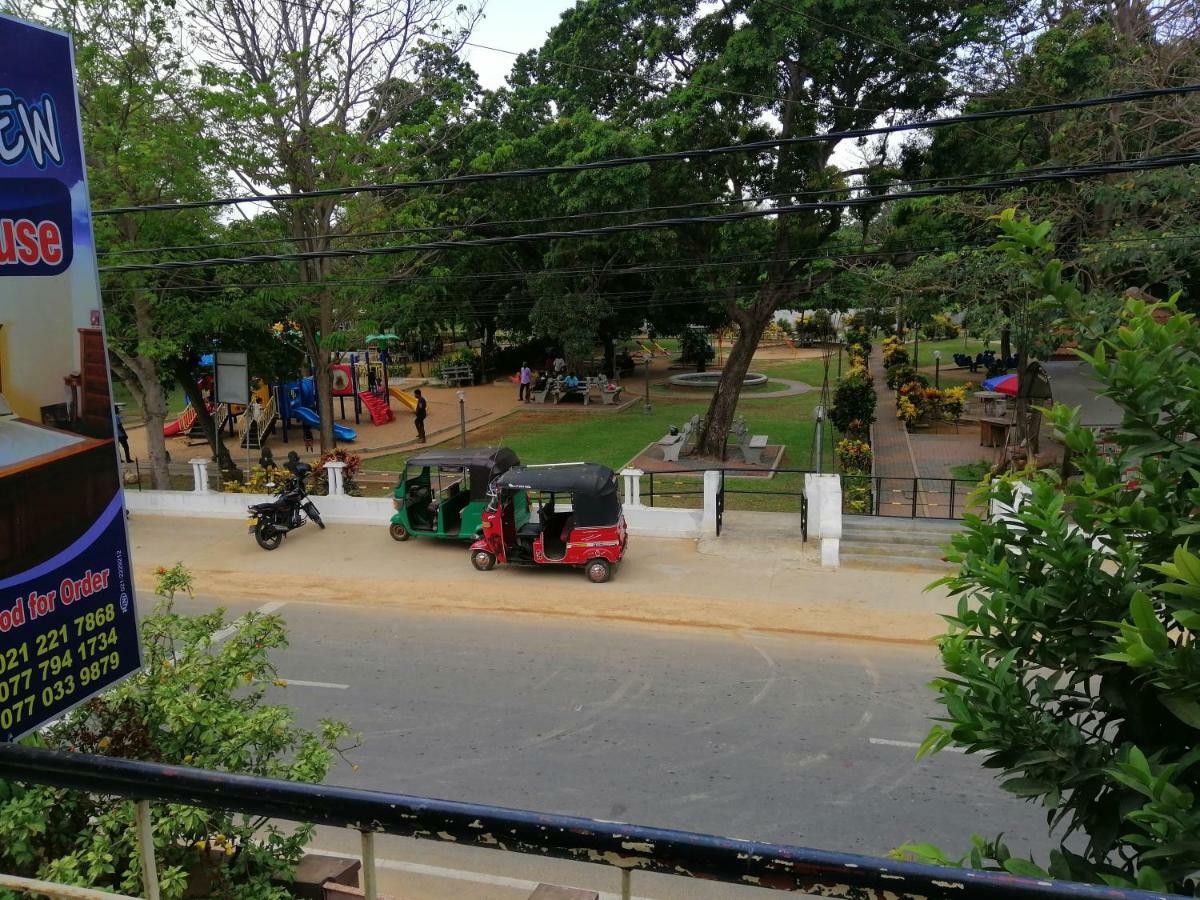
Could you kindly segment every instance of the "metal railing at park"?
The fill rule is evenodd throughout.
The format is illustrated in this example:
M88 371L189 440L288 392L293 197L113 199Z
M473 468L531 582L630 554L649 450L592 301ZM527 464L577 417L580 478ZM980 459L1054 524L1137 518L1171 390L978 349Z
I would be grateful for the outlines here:
M971 499L979 485L979 481L950 478L900 477L842 474L843 512L849 514L904 518L961 519L968 512L981 514L985 511Z
M631 898L633 873L651 873L850 900L870 896L948 900L1154 900L1163 896L1148 892L1013 876L1006 873L953 869L903 861L468 803L315 784L302 783L0 743L0 778L134 800L145 895L150 900L159 898L151 827L152 803L172 803L355 830L361 834L363 894L370 900L378 897L374 837L380 833L615 867L619 871L622 898ZM122 895L1 875L0 886L56 897L111 900Z

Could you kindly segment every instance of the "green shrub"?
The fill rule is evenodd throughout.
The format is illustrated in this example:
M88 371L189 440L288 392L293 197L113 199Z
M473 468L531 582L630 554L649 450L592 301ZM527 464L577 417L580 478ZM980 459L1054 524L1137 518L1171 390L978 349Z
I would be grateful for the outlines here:
M442 378L444 370L449 367L466 365L472 369L477 379L481 377L481 358L478 352L470 348L462 348L439 359L432 369L433 377Z
M227 639L214 644L214 635L229 625L222 610L194 617L177 612L175 596L192 594L191 576L179 565L158 570L158 605L140 622L145 665L141 672L71 712L27 743L51 748L315 783L323 781L336 755L346 748L348 729L342 722L322 721L317 732L296 727L291 708L265 702L267 687L279 681L269 653L288 644L281 618L247 612ZM70 790L0 781L0 871L140 896L142 892L133 803ZM174 804L155 805L153 828L163 898L176 900L184 895L191 873L202 873L208 885L203 896L233 900L284 900L290 894L270 885L273 879L289 879L312 835L312 826L285 828L268 820Z
M840 472L847 474L870 474L872 470L873 456L871 446L867 441L856 438L844 438L836 445L835 452Z
M958 602L939 647L946 675L933 683L944 712L923 746L923 752L954 745L979 755L1002 777L1004 790L1046 808L1049 848L1030 858L1014 858L1000 840L977 838L962 860L927 845L905 848L914 857L1034 875L1193 895L1200 861L1200 557L1189 545L1200 531L1196 516L1200 496L1200 326L1174 306L1154 307L1130 300L1120 327L1101 335L1095 353L1083 356L1124 416L1108 453L1074 410L1056 406L1049 418L1071 456L1071 478L1056 471L1028 471L992 482L979 497L1017 510L991 519L969 517L949 556L960 570L943 581ZM1087 314L1081 295L1050 254L1049 223L1036 225L1007 211L999 220L1007 235L1000 244L1034 293L1080 323Z
M866 370L860 367L854 367L840 380L834 394L832 407L829 412L829 417L837 429L844 434L859 436L875 421L877 398L871 379Z

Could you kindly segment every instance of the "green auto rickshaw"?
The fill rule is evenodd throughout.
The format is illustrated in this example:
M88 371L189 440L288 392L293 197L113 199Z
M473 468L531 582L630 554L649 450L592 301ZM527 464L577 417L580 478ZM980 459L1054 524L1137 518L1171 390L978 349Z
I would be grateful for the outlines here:
M517 455L507 447L461 449L436 449L421 453L408 459L399 482L393 493L395 512L391 520L390 533L396 541L405 541L415 535L457 540L474 540L481 525L481 515L489 500L488 490L492 479L520 463ZM529 505L524 496L516 504L517 528L529 520Z

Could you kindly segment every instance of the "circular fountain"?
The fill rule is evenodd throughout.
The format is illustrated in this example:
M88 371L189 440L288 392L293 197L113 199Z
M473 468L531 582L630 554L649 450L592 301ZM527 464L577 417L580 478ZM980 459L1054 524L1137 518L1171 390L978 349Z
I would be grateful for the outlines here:
M720 380L722 373L718 371L710 371L708 372L699 372L683 373L670 376L669 381L670 386L698 389L715 389ZM743 386L756 386L768 383L768 376L760 373L748 372L744 377Z

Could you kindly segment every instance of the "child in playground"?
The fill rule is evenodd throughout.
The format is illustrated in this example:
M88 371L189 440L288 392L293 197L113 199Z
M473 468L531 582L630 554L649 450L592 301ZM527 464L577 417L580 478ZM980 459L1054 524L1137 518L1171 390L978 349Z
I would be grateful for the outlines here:
M425 422L427 414L427 403L420 389L416 389L412 392L417 399L415 411L415 425L418 436L419 443L426 443Z
M304 444L306 452L312 452L314 447L313 434L310 426L306 422L302 424L302 431Z

